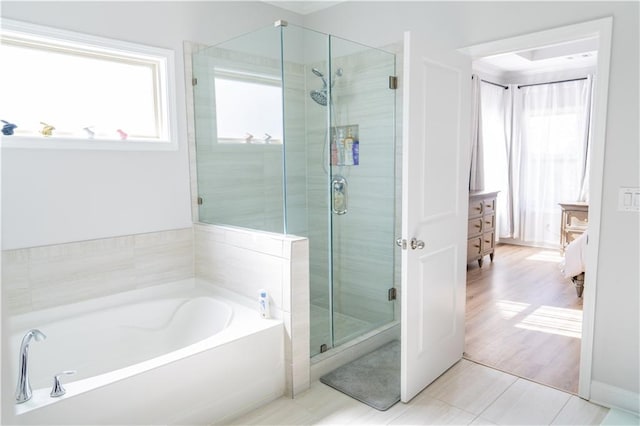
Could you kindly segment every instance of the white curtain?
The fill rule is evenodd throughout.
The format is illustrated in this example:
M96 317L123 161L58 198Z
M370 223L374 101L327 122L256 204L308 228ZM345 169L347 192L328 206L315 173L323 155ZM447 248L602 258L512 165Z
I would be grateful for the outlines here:
M478 191L484 189L483 131L482 127L483 123L482 117L481 98L481 80L475 73L472 77L472 124L471 129L472 133L471 138L471 158L470 165L469 188L470 191Z
M511 87L507 91L505 88L483 82L481 85L482 139L487 142L483 143L484 159L483 163L485 188L492 191L499 191L497 199L496 232L497 239L506 237L510 238L513 234L512 225L513 210L510 208L512 196L510 188L510 166L509 159L511 151L511 94L515 88Z
M513 195L513 238L528 244L546 246L559 246L561 211L558 202L586 201L587 181L592 78L561 83L537 85L514 90L513 127L513 142L511 152L511 187Z

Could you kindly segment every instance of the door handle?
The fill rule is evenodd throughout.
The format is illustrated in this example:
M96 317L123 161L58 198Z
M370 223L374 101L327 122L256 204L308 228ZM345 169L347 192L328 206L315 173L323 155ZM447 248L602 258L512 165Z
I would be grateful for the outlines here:
M407 248L407 240L405 239L399 238L397 239L396 240L396 245L400 247L404 250L408 249Z
M418 249L422 249L425 247L425 243L423 241L419 240L418 241L415 237L411 239L410 244L411 249L415 250Z

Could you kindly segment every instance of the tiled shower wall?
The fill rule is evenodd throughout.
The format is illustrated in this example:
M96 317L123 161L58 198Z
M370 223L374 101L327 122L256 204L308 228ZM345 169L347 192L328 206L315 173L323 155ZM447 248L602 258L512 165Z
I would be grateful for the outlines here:
M174 230L54 245L2 251L2 291L8 316L109 295L116 293L193 277L193 228Z

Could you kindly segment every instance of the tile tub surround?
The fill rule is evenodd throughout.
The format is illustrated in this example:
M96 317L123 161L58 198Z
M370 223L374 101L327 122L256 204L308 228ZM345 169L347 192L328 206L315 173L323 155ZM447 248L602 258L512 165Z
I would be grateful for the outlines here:
M150 286L193 277L193 228L181 229L37 247L2 251L2 290L8 315L14 315Z
M213 282L217 285L255 300L257 305L259 289L266 289L269 294L271 311L274 317L282 318L285 326L285 350L286 394L292 398L309 387L310 356L309 347L310 332L309 315L309 246L307 238L222 226L203 224L194 224L195 244L195 274L197 278L202 278Z

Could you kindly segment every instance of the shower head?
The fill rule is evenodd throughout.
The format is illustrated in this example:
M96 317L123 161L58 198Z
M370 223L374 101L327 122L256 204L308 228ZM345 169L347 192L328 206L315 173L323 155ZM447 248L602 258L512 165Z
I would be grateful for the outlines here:
M310 93L311 98L320 105L325 106L327 105L327 99L328 85L323 73L315 67L311 69L312 73L321 79L323 83L322 89L318 90L312 90ZM335 72L335 76L331 85L332 89L335 84L337 77L342 77L343 73L343 68L338 68Z
M312 90L310 93L311 98L317 103L322 106L326 106L327 104L327 95L326 88L325 88L321 90Z
M327 82L325 78L323 73L316 68L312 68L312 70L313 74L320 78L321 78L322 81L325 88L326 88L327 84Z

